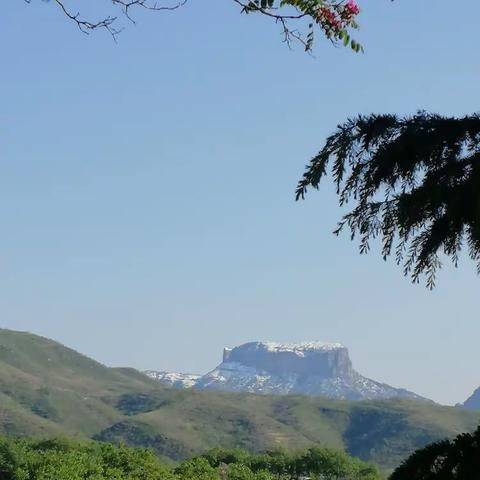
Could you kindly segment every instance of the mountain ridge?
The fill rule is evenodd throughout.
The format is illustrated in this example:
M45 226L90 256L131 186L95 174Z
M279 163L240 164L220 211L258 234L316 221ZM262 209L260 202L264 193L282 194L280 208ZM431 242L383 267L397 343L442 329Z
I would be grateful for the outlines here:
M150 370L145 373L163 384L179 388L191 388L267 394L292 394L317 395L332 398L352 400L360 400L394 398L408 398L422 400L428 399L402 388L397 388L365 377L354 369L347 348L339 343L314 342L282 343L270 342L249 342L233 348L224 348L222 361L215 369L201 376Z
M27 333L0 330L0 433L13 436L51 437L61 435L102 440L136 446L152 448L159 456L174 462L217 446L229 448L243 447L255 453L279 447L294 449L316 445L324 445L342 449L362 459L375 462L386 470L393 468L414 450L430 442L475 429L480 419L480 413L406 399L367 401L330 400L321 397L262 395L204 390L167 388L132 368L110 368L56 342Z

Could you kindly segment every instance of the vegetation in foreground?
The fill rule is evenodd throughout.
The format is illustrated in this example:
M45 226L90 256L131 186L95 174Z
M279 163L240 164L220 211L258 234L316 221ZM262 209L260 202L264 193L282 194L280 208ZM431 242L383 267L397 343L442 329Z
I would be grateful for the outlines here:
M379 480L383 478L376 466L351 457L339 450L315 447L294 453L283 450L270 451L262 454L252 454L240 449L230 449L215 448L202 455L191 458L174 467L163 462L152 450L119 446L101 442L58 439L41 440L0 438L0 480L194 480ZM480 469L480 427L472 434L460 434L455 439L437 442L415 452L396 469L389 480L477 480Z
M154 455L151 450L137 449L97 442L81 442L61 439L47 440L18 440L0 439L0 479L5 480L178 480L287 480L305 477L321 478L323 480L380 480L381 477L376 467L351 457L340 451L326 448L313 448L294 454L278 451L257 455L249 454L242 450L232 450L214 449L204 455L187 460L175 468L171 468Z

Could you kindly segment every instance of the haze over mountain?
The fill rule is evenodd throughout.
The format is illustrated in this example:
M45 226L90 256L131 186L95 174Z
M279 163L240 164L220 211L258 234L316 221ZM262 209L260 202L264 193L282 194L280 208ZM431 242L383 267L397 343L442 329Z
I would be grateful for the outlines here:
M203 376L197 375L150 371L145 372L151 377L168 386L214 390L268 394L292 394L317 395L337 399L357 400L399 398L422 399L419 395L404 389L396 388L364 377L353 368L347 348L337 343L310 342L298 343L250 342L231 349L224 349L222 364Z
M109 368L54 341L28 333L0 329L0 433L13 436L33 436L46 437L64 435L110 441L151 448L162 457L176 461L216 446L231 448L238 447L257 452L276 447L296 449L319 444L342 449L359 458L376 462L386 470L393 468L414 450L436 440L475 429L480 419L480 413L457 408L439 406L429 402L404 399L361 401L330 400L322 397L262 395L222 392L207 390L167 388L136 370L125 368ZM231 351L226 360L231 360Z

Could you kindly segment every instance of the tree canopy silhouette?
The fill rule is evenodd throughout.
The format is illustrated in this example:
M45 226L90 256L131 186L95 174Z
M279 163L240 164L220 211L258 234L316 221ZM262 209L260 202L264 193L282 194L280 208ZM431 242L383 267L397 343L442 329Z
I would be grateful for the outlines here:
M337 234L345 228L349 231L352 239L358 237L361 254L369 251L371 239L380 238L382 242L382 253L384 260L393 253L397 263L403 266L404 275L410 275L415 283L424 275L427 287L434 288L436 271L441 267L440 255L443 253L457 265L461 248L466 245L470 258L475 261L480 273L480 116L476 114L458 118L442 116L421 111L414 115L402 118L395 115L381 115L359 116L344 123L328 138L323 148L311 161L297 187L296 199L304 198L308 187L319 188L321 179L326 175L330 162L340 206L355 203L341 219L336 230Z
M480 427L474 434L462 434L458 436L452 441L447 440L432 444L415 452L394 471L389 480L478 480L480 473Z

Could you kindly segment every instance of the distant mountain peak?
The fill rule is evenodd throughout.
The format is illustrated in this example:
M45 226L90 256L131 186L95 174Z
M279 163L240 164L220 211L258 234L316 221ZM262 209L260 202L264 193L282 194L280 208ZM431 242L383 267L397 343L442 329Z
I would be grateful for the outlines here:
M403 389L399 389L364 377L353 368L347 348L339 343L327 343L318 341L294 343L282 343L267 341L246 343L233 348L224 348L222 363L203 376L197 376L148 371L148 375L167 385L185 388L193 387L198 389L269 394L293 394L316 395L334 398L355 400L397 398L423 399L414 393Z
M467 409L472 410L480 410L480 387L473 392L473 393L464 403L462 406Z

